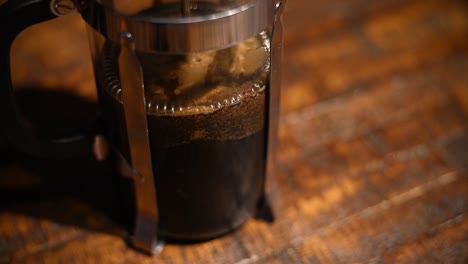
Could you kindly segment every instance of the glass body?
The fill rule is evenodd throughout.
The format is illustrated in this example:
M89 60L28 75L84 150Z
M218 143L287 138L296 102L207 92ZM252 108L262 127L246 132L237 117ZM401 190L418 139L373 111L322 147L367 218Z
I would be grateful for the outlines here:
M266 147L266 95L270 66L270 39L266 31L238 44L224 49L182 54L161 53L135 50L136 55L142 67L151 156L158 203L160 235L169 239L184 240L200 240L215 237L233 229L255 213L257 204L262 195L265 177ZM129 161L129 149L117 60L121 48L119 44L106 39L92 28L88 27L100 102L110 143Z

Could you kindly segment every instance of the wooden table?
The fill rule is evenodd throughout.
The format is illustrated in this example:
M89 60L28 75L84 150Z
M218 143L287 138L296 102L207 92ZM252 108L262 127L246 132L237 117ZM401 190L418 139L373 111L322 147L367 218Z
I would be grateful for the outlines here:
M168 244L160 255L150 257L128 248L123 238L122 215L113 173L90 158L54 160L34 159L4 148L0 164L0 263L319 263L468 263L468 136L467 132L468 98L468 4L462 0L376 0L289 0L285 16L285 38L284 79L279 137L278 170L272 195L280 212L274 224L252 219L234 233L205 243L182 245ZM16 68L14 77L18 85L64 90L93 101L95 96L90 63L87 58L86 32L81 20L72 16L51 23L46 27L32 29L16 43L12 64ZM92 107L92 103L79 103L71 112L82 112L83 106ZM49 115L68 116L56 110Z

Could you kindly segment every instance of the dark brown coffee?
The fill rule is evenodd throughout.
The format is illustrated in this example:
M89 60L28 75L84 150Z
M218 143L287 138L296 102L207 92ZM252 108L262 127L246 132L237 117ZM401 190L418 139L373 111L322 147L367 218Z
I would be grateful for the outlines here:
M265 158L264 101L264 93L253 93L247 86L243 98L237 105L229 106L208 114L172 116L148 115L149 132L154 173L159 209L161 235L171 239L184 240L198 240L211 238L231 230L242 223L254 213L263 190ZM111 141L128 160L129 156L128 144L122 104L116 100L106 92L102 92L101 97Z

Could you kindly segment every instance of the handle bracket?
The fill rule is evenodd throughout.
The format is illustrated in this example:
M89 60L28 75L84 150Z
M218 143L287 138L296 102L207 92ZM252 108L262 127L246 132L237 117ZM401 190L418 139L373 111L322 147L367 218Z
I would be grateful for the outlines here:
M159 251L161 248L158 244L158 212L156 194L156 188L154 182L146 113L146 108L142 68L138 59L135 54L135 48L133 39L131 34L123 31L120 35L121 50L118 60L119 69L122 91L122 97L129 144L131 165L133 169L133 176L135 188L135 195L137 207L137 212L134 235L134 246L140 249L153 254Z

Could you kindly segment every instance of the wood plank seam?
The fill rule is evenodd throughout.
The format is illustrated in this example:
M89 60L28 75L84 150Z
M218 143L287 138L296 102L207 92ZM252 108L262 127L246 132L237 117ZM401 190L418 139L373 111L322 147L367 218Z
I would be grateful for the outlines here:
M458 171L452 171L441 175L424 183L410 189L380 202L341 219L338 219L325 226L316 229L311 232L290 240L287 247L278 251L282 251L292 246L300 245L304 239L315 234L322 235L335 230L349 222L354 221L352 220L366 217L377 214L381 211L390 209L394 207L410 201L427 194L431 191L445 186L459 179L460 177ZM261 261L270 257L274 254L274 252L260 257L261 258L250 261L252 262L247 261L241 264L263 263Z
M25 257L32 255L37 254L44 251L60 247L68 243L68 242L76 240L84 236L86 232L84 231L78 231L78 232L70 236L60 239L56 241L48 242L40 244L30 249L25 251L19 252L11 256L4 256L1 260L0 258L0 263L3 263L2 260L5 259L5 263L16 260L19 260Z

